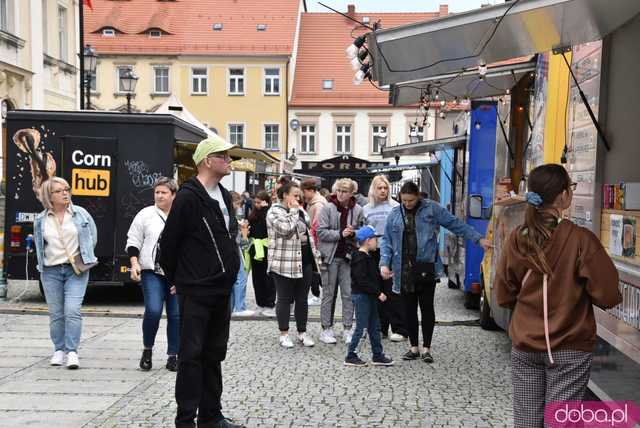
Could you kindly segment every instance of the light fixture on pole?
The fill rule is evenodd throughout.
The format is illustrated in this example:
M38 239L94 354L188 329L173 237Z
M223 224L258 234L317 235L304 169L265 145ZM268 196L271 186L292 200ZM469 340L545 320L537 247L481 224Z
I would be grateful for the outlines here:
M409 136L410 139L410 143L415 144L420 142L420 138L417 129L417 122L411 129Z
M351 60L357 57L360 49L364 44L366 40L366 39L365 35L357 37L354 41L350 46L346 48L345 52L348 59Z
M295 153L295 148L292 148L292 152L290 156L289 155L288 160L294 163L297 161L297 157Z
M379 151L382 154L384 147L386 146L387 134L386 132L379 132L376 137L377 139Z
M133 71L129 69L125 73L121 80L123 87L125 93L126 91L127 105L127 112L131 114L131 99L132 95L135 91L136 86L138 78Z
M88 44L84 47L83 54L84 76L81 76L84 80L86 91L86 109L91 109L90 94L91 88L91 84L92 80L95 75L97 66L97 58L98 56L95 49Z

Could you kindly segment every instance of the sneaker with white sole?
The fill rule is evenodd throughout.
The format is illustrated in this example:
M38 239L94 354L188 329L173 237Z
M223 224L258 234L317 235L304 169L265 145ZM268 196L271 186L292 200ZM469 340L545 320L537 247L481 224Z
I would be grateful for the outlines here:
M393 333L389 335L389 339L393 342L402 342L406 340L406 337L396 333Z
M261 313L263 316L272 318L276 317L276 314L274 309L272 308L265 308Z
M250 310L246 309L248 310L241 311L237 311L232 313L232 316L237 317L249 317L254 315L255 313L254 311Z
M326 344L336 344L337 342L333 330L329 328L330 329L323 329L319 337L320 341Z
M321 299L318 297L312 296L308 298L308 306L320 306L321 304Z
M55 351L50 361L50 365L55 366L60 366L63 364L64 360L64 355L65 357L64 351L60 350L56 351Z
M308 333L304 332L300 334L299 333L298 340L306 347L313 347L315 344L314 340L311 337Z
M343 338L346 344L350 344L352 339L353 333L353 329L349 328L350 329L345 329L343 332Z
M291 340L288 334L286 335L280 335L279 340L280 345L285 348L293 348L294 346L293 342Z
M68 369L78 369L79 367L79 358L77 353L72 351L67 354L67 361L66 365Z

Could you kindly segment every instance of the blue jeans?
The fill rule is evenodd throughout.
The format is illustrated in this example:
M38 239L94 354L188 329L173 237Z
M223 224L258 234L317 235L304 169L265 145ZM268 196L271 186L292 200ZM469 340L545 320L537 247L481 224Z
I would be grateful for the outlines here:
M41 280L50 316L50 335L56 351L77 352L78 345L81 337L82 321L80 309L83 301L89 277L89 271L84 272L79 276L75 274L71 265L59 265L50 267L43 267L41 274Z
M246 288L248 276L244 268L244 262L242 257L240 257L240 267L237 278L234 284L232 292L232 301L233 306L232 311L235 312L240 312L246 310Z
M358 345L363 335L364 328L367 328L374 359L383 355L383 349L381 341L380 324L377 308L377 300L376 296L364 294L354 293L352 299L354 306L356 322L353 336L348 348L347 358L355 356Z
M179 347L179 312L177 299L176 295L170 294L170 286L167 282L164 276L157 275L152 270L143 270L141 274L142 278L142 285L145 305L145 309L142 327L143 331L143 344L146 349L152 349L154 345L162 313L163 307L166 301L167 325L167 338L168 342L167 355L177 355Z

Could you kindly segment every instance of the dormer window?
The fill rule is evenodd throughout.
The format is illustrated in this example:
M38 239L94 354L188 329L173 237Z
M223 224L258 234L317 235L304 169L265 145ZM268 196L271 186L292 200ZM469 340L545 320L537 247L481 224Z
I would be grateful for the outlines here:
M162 34L163 33L159 30L153 29L155 30L150 30L148 33L150 38L160 38Z
M107 37L115 37L116 33L116 30L113 28L103 28L102 31L102 36Z
M267 29L267 24L258 24L257 27L257 31L266 31Z
M221 23L214 23L213 26L213 30L216 31L222 31L223 29L223 24Z

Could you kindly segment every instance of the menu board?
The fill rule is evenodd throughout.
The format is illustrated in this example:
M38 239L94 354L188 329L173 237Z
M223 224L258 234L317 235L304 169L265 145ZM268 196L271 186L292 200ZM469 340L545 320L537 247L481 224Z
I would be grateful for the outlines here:
M539 54L537 62L536 69L535 91L533 102L533 107L530 111L530 120L533 127L531 134L531 141L527 158L526 171L530 171L534 168L544 163L544 135L546 110L548 87L549 53Z
M571 220L577 224L594 230L593 219L593 213L596 209L594 196L596 191L595 175L598 138L597 131L580 96L578 88L572 78L569 96L567 127L568 135L566 167L573 181L578 183L570 212ZM602 41L574 46L571 66L592 110L597 119L600 99L600 87L602 51Z

